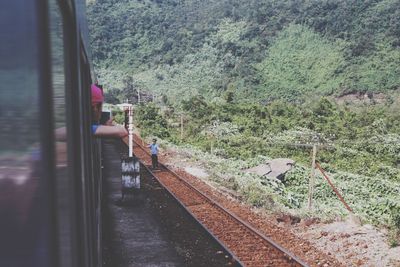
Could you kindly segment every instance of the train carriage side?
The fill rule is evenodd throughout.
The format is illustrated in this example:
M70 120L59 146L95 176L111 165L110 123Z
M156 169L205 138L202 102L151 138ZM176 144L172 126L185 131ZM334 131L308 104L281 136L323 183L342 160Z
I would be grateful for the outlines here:
M85 15L85 2L78 0L14 0L0 2L0 35L2 42L0 49L0 122L2 126L0 136L0 266L90 266L101 266L101 189L100 146L91 134L90 86L92 79Z

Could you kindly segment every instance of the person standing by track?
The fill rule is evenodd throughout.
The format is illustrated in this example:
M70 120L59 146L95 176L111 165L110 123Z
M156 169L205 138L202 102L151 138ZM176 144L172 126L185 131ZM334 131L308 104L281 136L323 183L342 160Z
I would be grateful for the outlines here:
M158 169L158 154L159 148L157 143L157 139L154 138L153 141L153 143L147 146L149 147L151 151L152 165L152 169Z

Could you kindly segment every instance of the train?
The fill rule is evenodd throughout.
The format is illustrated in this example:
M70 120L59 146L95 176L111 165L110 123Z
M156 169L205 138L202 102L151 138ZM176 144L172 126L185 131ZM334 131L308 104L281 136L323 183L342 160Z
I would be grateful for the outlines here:
M85 9L86 0L13 0L0 2L0 35L1 39L0 54L0 121L1 125L0 136L0 266L9 267L52 267L56 266L67 267L94 267L102 265L101 209L102 195L101 149L100 141L93 137L90 129L92 118L90 100L90 86L95 80L91 58Z

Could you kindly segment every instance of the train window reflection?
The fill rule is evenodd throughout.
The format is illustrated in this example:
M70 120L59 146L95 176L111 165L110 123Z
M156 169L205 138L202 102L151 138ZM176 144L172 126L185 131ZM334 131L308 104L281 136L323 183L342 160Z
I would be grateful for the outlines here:
M61 167L66 166L67 161L66 154L66 143L67 139L66 122L66 107L65 84L64 56L63 33L62 19L58 5L54 1L50 1L50 30L52 67L53 104L56 145L56 155L57 167Z
M16 1L1 1L0 6L1 15L0 20L0 36L2 44L0 48L0 123L2 128L0 132L0 254L0 266L50 266L50 216L48 206L47 186L46 181L43 177L43 171L41 162L42 156L40 138L39 95L39 56L38 35L39 27L37 23L36 2L32 1L14 0Z
M58 239L60 255L59 266L72 266L72 261L71 250L72 244L71 235L72 237L71 223L73 219L71 215L71 182L69 178L68 161L68 148L67 121L66 88L64 44L63 19L59 6L56 0L49 1L51 53L53 101L55 136L56 174L56 182L57 204L56 208L58 220Z

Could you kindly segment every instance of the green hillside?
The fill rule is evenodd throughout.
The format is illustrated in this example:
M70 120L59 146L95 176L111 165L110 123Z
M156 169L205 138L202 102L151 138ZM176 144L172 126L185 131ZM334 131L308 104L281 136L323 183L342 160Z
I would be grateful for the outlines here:
M338 95L351 92L388 92L400 88L400 0L369 0L365 1L347 0L332 1L268 0L98 0L87 5L93 56L97 73L107 89L120 99L128 96L112 89L134 88L167 96L172 103L199 94L216 101L228 90L237 100L269 100L279 98L293 100L302 99L311 94L327 95L332 94Z
M363 220L387 227L393 232L392 245L398 244L400 234L399 198L400 164L400 0L287 0L156 0L98 0L88 6L88 12L95 68L100 82L105 85L107 102L114 103L129 99L134 102L139 90L146 98L153 97L154 102L136 106L135 119L143 137L159 137L161 142L168 142L197 155L197 160L206 159L204 163L211 172L211 180L238 193L251 205L270 208L276 205L295 214L308 215L307 202L311 143L320 143L317 159L329 173L349 204ZM269 158L293 158L298 164L282 182L261 177L245 175L237 170L253 167ZM348 213L320 175L316 181L316 205L314 215L330 218ZM122 114L117 114L115 118L122 122Z

